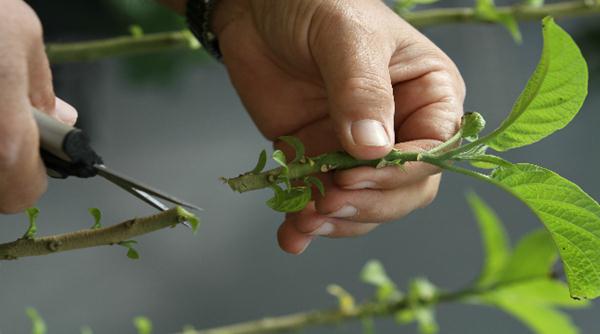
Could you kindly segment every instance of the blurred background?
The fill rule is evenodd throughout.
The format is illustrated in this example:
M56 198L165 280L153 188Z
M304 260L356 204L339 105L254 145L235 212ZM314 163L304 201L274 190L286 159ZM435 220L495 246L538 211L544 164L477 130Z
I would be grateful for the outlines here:
M187 324L204 328L268 316L335 306L336 301L324 291L329 283L339 283L362 301L371 295L372 289L359 282L358 273L367 259L381 259L391 277L403 288L411 278L423 275L442 288L457 289L476 277L482 262L481 239L463 195L472 188L498 211L514 240L541 225L525 206L501 191L459 175L445 174L437 199L432 205L360 238L339 240L316 239L302 256L287 255L278 249L275 234L282 217L263 204L271 192L261 191L241 195L231 192L217 177L232 176L251 169L261 149L271 146L255 129L228 80L224 67L200 52L181 51L54 66L56 94L77 107L81 116L78 125L89 133L96 148L110 166L175 195L201 205L206 211L200 214L203 223L197 236L180 227L137 238L140 260L129 260L123 247L105 247L0 263L0 333L30 333L25 307L35 307L46 320L50 333L78 333L83 324L91 327L95 333L133 333L132 317L145 314L155 324L155 333L175 333ZM482 112L492 128L506 116L536 64L542 49L540 23L521 23L524 42L518 46L501 26L451 25L422 30L456 62L466 82L468 92L465 110ZM600 121L600 16L557 21L575 37L591 67L590 94L581 112L567 128L535 145L507 153L508 160L533 162L551 169L582 186L593 198L600 199L600 156L595 141ZM182 20L148 0L28 1L43 21L47 42L65 42L127 34L130 24L138 24L147 32L184 28ZM54 234L89 227L94 223L86 208L97 207L103 211L105 225L154 212L151 208L101 179L51 180L48 191L39 203L38 235ZM509 316L490 308L444 303L437 312L442 333L529 333L525 327ZM26 215L0 216L2 242L19 238L26 230ZM583 333L600 333L599 305L571 313ZM377 320L379 333L416 333L415 326L396 327L392 320ZM307 329L306 333L358 333L361 325L354 323L336 327ZM471 6L471 1L442 0L440 6Z

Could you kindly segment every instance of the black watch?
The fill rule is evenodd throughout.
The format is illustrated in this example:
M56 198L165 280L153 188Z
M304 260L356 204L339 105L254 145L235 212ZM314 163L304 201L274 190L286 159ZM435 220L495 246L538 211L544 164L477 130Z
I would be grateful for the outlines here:
M212 56L219 61L221 61L222 57L217 37L210 29L213 11L218 1L219 0L188 0L186 8L186 17L188 26L190 30L207 52Z

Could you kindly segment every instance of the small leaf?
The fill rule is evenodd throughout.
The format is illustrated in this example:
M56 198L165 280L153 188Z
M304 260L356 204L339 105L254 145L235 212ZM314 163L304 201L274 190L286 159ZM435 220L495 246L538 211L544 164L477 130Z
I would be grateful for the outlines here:
M475 7L476 15L485 20L491 22L495 22L503 25L511 34L513 38L517 43L521 43L522 37L516 20L512 14L499 12L496 7L493 0L476 0L476 5Z
M537 216L550 232L561 256L571 291L571 295L575 298L594 298L600 296L600 205L577 185L549 170L530 164L516 164L511 167L499 167L491 173L489 181L505 189L526 204Z
M122 241L117 244L124 247L128 249L127 253L127 257L131 259L138 259L140 258L139 254L133 247L133 245L137 244L137 241L133 240L125 240L127 241Z
M32 328L31 333L34 334L46 334L47 330L47 328L45 322L41 316L39 314L36 309L32 308L33 307L29 307L26 309L26 313L29 318L31 322Z
M88 209L89 213L93 216L95 222L91 229L97 229L101 228L101 220L102 216L101 211L97 208L90 208Z
M327 292L332 295L336 297L338 300L340 311L343 313L350 313L354 311L356 306L353 296L340 286L335 284L330 284L332 285L327 286Z
M265 203L275 211L284 212L295 212L300 211L305 208L308 203L311 199L311 188L304 186L296 187L286 190L282 190L278 185L271 185L275 192L274 196Z
M267 161L267 154L266 150L262 150L259 156L259 158L256 165L250 173L251 174L258 174L263 171Z
M130 247L127 252L127 257L131 259L139 259L140 257L138 252L132 247Z
M272 156L273 160L281 166L287 171L288 169L286 158L285 154L280 150L275 150L272 154Z
M34 238L37 231L36 221L39 215L39 209L34 207L25 210L26 213L28 217L29 223L28 229L25 233L22 238L25 239L32 239Z
M588 80L587 65L579 49L570 36L549 17L543 19L543 27L544 45L540 61L525 88L515 103L510 114L500 127L481 140L496 151L503 151L531 144L542 139L567 125L580 109L587 94Z
M394 319L398 324L407 324L411 323L416 320L415 317L415 313L413 309L409 308L398 311L399 312L395 312Z
M416 278L411 281L408 296L409 300L414 304L417 304L423 301L429 302L435 299L437 295L437 289L428 279L424 278Z
M387 275L383 266L380 261L370 259L361 271L360 277L363 282L370 284L376 287L376 299L379 301L387 301L398 300L402 298L402 293L397 288L395 284Z
M133 324L137 331L137 334L151 334L153 329L153 326L151 321L147 318L142 316L138 316L133 319Z
M483 268L477 282L478 286L486 287L498 281L509 257L510 253L509 241L505 230L501 222L493 210L482 200L475 193L471 192L466 196L470 205L479 227L485 252L485 258Z
M81 328L80 333L81 334L93 334L93 333L92 329L88 326L85 326Z
M419 333L424 334L434 334L439 331L439 327L435 319L435 315L434 310L430 307L417 307L414 311L415 318L419 325Z
M279 137L279 139L285 142L289 145L293 147L295 151L295 156L291 163L293 163L297 162L304 157L305 153L305 148L303 144L297 137L291 136L281 136L283 137Z
M515 248L512 255L502 273L500 279L501 283L538 277L549 277L552 267L558 258L558 252L550 234L546 229L541 229L530 233L521 239Z
M142 37L144 34L143 29L138 25L131 25L130 24L129 31L132 36L132 37L137 38Z
M463 114L462 121L461 132L462 137L470 141L474 141L477 140L479 134L485 127L486 122L482 115L476 112L471 112Z
M200 224L200 220L194 215L187 217L186 220L190 225L192 229L193 233L196 233Z
M310 186L311 184L316 186L321 196L325 196L325 189L323 184L321 180L316 177L312 176L309 176L305 178L305 184L306 182L307 186Z

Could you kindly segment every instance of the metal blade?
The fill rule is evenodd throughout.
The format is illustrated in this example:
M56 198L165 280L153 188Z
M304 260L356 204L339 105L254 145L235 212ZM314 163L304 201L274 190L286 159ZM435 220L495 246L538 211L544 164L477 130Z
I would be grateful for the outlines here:
M152 195L167 201L181 206L200 211L203 211L203 209L195 205L186 202L164 193L141 183L140 182L125 176L107 168L105 165L95 165L98 174L111 182L127 191L152 206L162 211L168 209L165 205L151 196Z

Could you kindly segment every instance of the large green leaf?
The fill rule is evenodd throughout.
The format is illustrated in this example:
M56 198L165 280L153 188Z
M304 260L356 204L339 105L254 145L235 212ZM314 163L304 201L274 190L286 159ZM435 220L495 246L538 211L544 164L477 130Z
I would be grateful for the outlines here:
M501 126L489 135L482 139L488 146L498 151L503 151L531 144L540 140L567 125L580 109L587 94L588 74L586 63L579 49L570 36L549 17L543 19L543 31L544 45L540 62L525 88L515 103L511 113Z
M509 243L506 232L501 222L493 210L482 200L474 193L472 192L467 195L467 198L480 229L485 256L484 265L477 283L478 286L488 286L496 282L504 268L510 254Z
M501 274L500 281L514 281L539 277L548 277L553 265L557 259L558 253L555 245L550 234L546 229L540 229L529 234L522 238L514 249L513 253Z
M570 288L571 294L574 298L594 298L600 296L600 205L578 186L557 174L544 168L530 164L516 164L509 167L500 167L494 170L490 176L490 182L500 186L508 191L525 203L539 218L550 232L557 246L563 262Z

